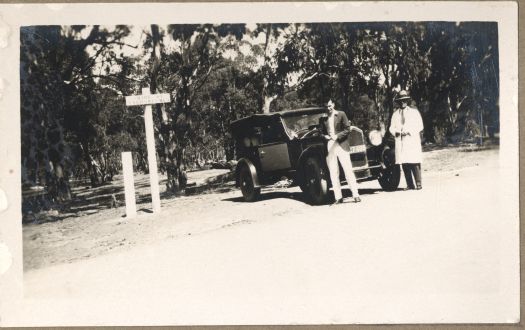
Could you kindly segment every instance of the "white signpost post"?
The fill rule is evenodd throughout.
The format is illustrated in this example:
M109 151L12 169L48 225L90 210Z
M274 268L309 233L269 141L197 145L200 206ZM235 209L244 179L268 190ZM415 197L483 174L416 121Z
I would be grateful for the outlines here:
M153 212L156 213L160 212L161 208L160 199L159 182L158 178L156 154L154 135L152 111L151 104L168 103L171 101L170 94L166 93L162 94L150 94L150 88L142 88L142 95L126 96L126 106L132 106L145 105L145 110L144 115L146 136L148 160L150 182Z
M133 169L132 152L122 152L122 160L125 191L126 213L126 217L131 218L136 216L136 208L135 193L134 184Z

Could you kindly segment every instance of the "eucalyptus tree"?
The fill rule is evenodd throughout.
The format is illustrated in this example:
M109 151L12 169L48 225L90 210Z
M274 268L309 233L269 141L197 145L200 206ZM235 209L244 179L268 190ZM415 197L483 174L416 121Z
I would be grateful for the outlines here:
M130 33L127 26L117 26L110 30L99 26L32 26L21 28L21 79L22 153L23 181L31 185L38 184L44 185L51 200L60 201L71 199L69 179L76 167L86 165L86 158L76 154L71 150L78 149L78 137L87 133L76 130L84 127L72 126L69 117L89 96L89 89L84 88L92 85L96 79L111 78L111 73L105 69L101 75L93 69L113 66L119 55L115 53L115 46L124 46L123 39ZM89 150L83 152L90 154Z
M496 23L464 22L459 25L459 30L462 36L455 45L460 57L456 67L457 75L452 88L464 92L461 96L451 97L452 111L456 113L455 129L452 134L457 136L482 138L485 133L485 126L489 126L492 133L499 125L499 69L498 46L498 32ZM454 108L454 103L459 105Z
M160 135L162 148L161 169L167 173L167 190L175 192L181 189L180 185L183 181L186 155L186 150L198 136L198 131L193 129L198 123L193 122L201 110L195 106L199 96L199 92L208 81L226 51L233 41L242 39L245 33L245 26L241 24L225 24L221 25L207 24L186 24L182 25L170 25L163 29L152 28L151 46L154 53L150 62L151 67L149 80L156 90L171 93L174 101L158 113L157 120L158 125L164 133ZM170 47L162 44L163 36L169 37ZM162 61L157 60L160 54Z
M420 43L425 33L424 28L420 23L414 22L398 22L396 23L379 23L371 25L374 37L378 47L375 54L375 61L376 71L379 75L379 84L378 95L376 99L379 103L378 105L384 114L385 121L389 122L391 116L394 108L394 98L397 92L402 89L408 89L412 90L412 87L427 78L430 72L430 68L427 51L420 47ZM416 92L412 94L416 101L420 101L419 97Z
M245 55L238 53L235 57L230 59L224 58L220 60L210 78L199 92L198 107L201 111L196 113L197 133L201 138L200 143L203 150L218 148L224 149L224 157L228 160L234 159L234 145L230 130L230 123L237 119L258 112L258 105L259 90L253 82L254 73L251 69L251 64L256 60L249 54ZM204 136L211 137L206 142Z
M425 136L428 141L445 142L450 141L454 142L482 134L480 127L487 124L493 133L499 125L499 110L498 106L499 92L498 46L497 35L497 25L493 23L459 22L430 22L424 24L425 30L425 37L421 39L420 44L421 49L427 49L430 73L425 80L420 80L412 85L413 94L419 99L426 101L427 106L423 114L425 125ZM483 114L488 115L484 124Z
M265 38L259 51L257 46L253 49L262 59L262 65L258 68L256 77L260 80L260 102L261 112L265 113L269 113L271 104L283 91L283 82L286 78L287 72L283 72L280 68L277 62L277 53L284 39L289 37L288 29L290 28L290 24L286 23L266 23L262 24L258 24L252 33L253 38L258 38L261 34Z
M284 77L284 94L291 93L297 93L302 99L307 99L309 104L322 104L330 98L340 104L342 110L348 114L350 118L354 118L355 110L362 109L356 105L363 95L369 95L373 101L379 81L378 65L379 49L376 43L377 32L375 36L371 34L370 29L366 29L360 25L347 23L314 23L297 25L294 32L287 37L282 48L278 50L276 55L278 67ZM367 112L369 107L362 111ZM291 77L294 81L290 82Z

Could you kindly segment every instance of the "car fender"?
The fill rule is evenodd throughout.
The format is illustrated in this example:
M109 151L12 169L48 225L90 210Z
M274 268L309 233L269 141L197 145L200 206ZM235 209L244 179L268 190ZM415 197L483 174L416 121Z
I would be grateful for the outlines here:
M325 145L312 145L305 149L301 154L297 162L297 166L296 179L298 185L302 184L304 180L304 174L302 170L303 166L308 158L309 156L314 156L320 159L324 163L326 160L326 149Z
M254 185L255 188L260 187L259 178L258 180L257 170L255 166L252 161L246 158L240 158L236 166L235 176L236 186L239 187L239 176L241 168L244 166L248 167L250 171Z
M385 144L381 153L381 157L380 159L383 165L386 166L390 166L395 165L395 149L390 147L390 146Z

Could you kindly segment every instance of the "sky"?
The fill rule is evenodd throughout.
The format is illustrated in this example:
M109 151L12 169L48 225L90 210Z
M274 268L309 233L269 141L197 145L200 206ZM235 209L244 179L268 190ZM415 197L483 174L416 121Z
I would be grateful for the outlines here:
M150 33L150 26L130 26L130 33L124 40L125 43L133 47L125 46L117 49L117 53L121 53L127 57L140 57L143 63L148 60L151 52L145 52L143 45L147 36L146 33ZM171 36L166 34L163 39L164 48L168 51L176 49L181 46L178 41L174 41ZM253 44L261 44L265 42L265 38L264 34L260 34L257 38L247 35L242 39ZM224 52L223 56L232 59L237 55L232 50ZM246 56L250 51L248 45L242 45L240 51ZM86 28L80 35L81 38L86 38L89 34L91 28ZM246 24L249 31L253 31L257 26L254 24ZM92 47L88 47L87 52L90 54L94 54L96 50ZM104 26L102 27L110 31L115 27L109 26ZM263 58L259 60L259 65L262 65ZM99 68L94 70L103 70L99 63ZM283 39L277 41L282 43ZM162 29L165 27L161 26L159 27Z

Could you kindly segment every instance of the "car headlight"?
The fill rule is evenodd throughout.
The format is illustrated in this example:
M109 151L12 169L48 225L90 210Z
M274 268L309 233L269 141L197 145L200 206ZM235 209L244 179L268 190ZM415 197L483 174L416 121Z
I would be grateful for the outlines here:
M369 132L368 137L371 144L375 146L379 146L382 142L382 136L380 131L377 130L373 130Z

